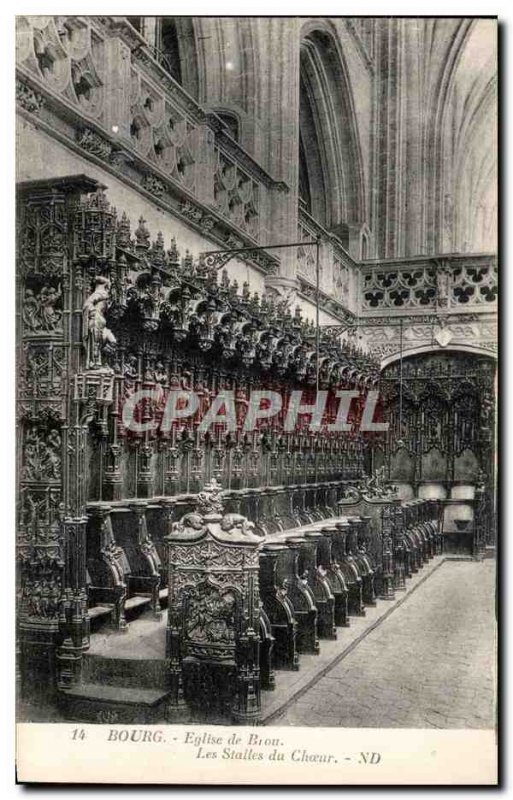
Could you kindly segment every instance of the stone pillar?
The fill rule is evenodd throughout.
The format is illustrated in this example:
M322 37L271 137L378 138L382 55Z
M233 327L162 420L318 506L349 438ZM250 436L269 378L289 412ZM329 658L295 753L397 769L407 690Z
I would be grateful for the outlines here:
M150 46L155 47L159 47L159 39L160 19L156 16L144 16L142 19L141 32L144 37Z
M125 141L130 142L131 109L131 76L130 69L131 61L130 48L118 36L105 40L105 74L109 77L104 86L105 97L104 106L105 124L111 135Z
M285 184L271 190L269 238L273 243L297 242L298 195L299 97L299 58L300 46L299 27L300 21L292 18L269 18L265 22L268 29L266 58L267 56L269 91L265 113L269 157L268 168L273 177ZM266 285L283 294L296 292L296 249L277 251L280 258L280 275L266 277Z
M195 155L195 159L193 167L195 191L197 199L206 205L213 206L215 201L214 194L215 150L214 146L215 140L214 131L205 123L197 125L192 135L192 142Z
M403 81L403 59L401 46L403 39L403 20L396 18L379 19L377 42L377 62L379 66L375 81L376 88L374 100L376 112L374 134L375 138L373 183L374 187L371 211L372 229L374 231L376 248L375 257L392 258L403 254L401 235L403 216L403 189L402 184L404 148L402 129L405 95Z
M68 468L71 450L76 460L83 456L81 437L75 439L68 394L72 369L73 295L72 255L69 248L77 205L82 195L97 189L97 181L73 177L53 180L35 181L18 186L17 291L17 340L20 344L17 359L18 456L17 477L19 503L17 523L18 614L21 675L27 690L50 695L61 680L68 685L77 679L82 653L88 642L85 561L85 507L74 491ZM60 671L56 656L59 644L62 658Z

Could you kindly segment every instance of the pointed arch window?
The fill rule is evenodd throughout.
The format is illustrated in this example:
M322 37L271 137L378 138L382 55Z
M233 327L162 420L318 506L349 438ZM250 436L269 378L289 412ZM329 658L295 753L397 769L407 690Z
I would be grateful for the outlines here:
M172 17L162 17L160 25L160 49L162 61L169 72L176 81L182 85L182 73L180 48L176 20Z
M196 100L199 96L199 78L198 59L193 19L186 17L158 17L155 22L154 33L154 49L156 58L164 69Z
M298 170L300 197L313 217L328 229L332 229L341 224L360 225L365 219L365 195L361 154L358 137L358 129L350 84L340 44L330 31L315 27L304 35L300 52Z

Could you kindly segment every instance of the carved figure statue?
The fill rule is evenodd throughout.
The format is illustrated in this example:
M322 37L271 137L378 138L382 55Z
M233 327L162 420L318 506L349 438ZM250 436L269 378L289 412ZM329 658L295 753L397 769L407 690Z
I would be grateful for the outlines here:
M56 429L52 429L47 437L47 474L52 478L60 479L61 471L61 437Z
M26 587L26 593L28 600L28 611L31 616L41 616L41 591L42 593L41 583L39 580L35 580L31 587L28 583Z
M220 523L221 529L226 532L237 533L241 532L245 533L252 530L254 528L254 524L245 517L235 513L229 513L224 515Z
M439 307L448 307L450 289L451 271L447 261L442 261L437 272L437 301Z
M395 495L397 491L397 487L386 482L386 472L384 466L375 471L374 475L367 478L364 482L363 490L367 496L381 499Z
M199 398L199 402L198 413L197 418L201 420L207 411L209 407L210 403L210 393L208 389L205 385L203 381L199 380L196 384L195 393Z
M60 479L61 474L61 437L57 430L53 429L46 433L32 429L27 431L25 442L25 451L24 464L22 472L23 478L27 480Z
M154 377L155 383L161 386L166 383L167 379L167 373L161 360L157 361L155 366Z
M24 295L22 316L25 329L30 332L44 332L46 333L58 331L61 326L62 318L62 311L55 307L62 296L62 292L59 284L58 290L51 286L45 285L40 291L37 297L32 289L26 289Z
M154 387L155 397L154 406L156 414L161 414L164 410L166 402L166 393L164 387L167 381L167 373L161 360L156 362L156 365L152 377L155 382L155 389Z
M58 584L55 579L52 579L50 586L50 601L51 615L56 616L59 610L60 594L60 589Z
M246 393L244 389L238 388L235 393L236 416L237 420L237 426L240 430L244 423L249 403L246 397Z
M200 530L204 527L203 524L203 519L201 515L196 513L191 512L187 514L182 518L180 522L183 527L190 527L196 530ZM178 523L173 523L174 526L178 526Z
M41 583L40 606L40 610L41 616L45 617L49 615L49 604L50 588L47 580L44 577Z
M87 369L98 369L102 367L102 350L107 349L113 349L116 344L116 339L111 331L107 328L105 316L110 298L110 280L100 276L96 278L95 288L91 295L85 300L83 308L83 335L86 346L86 359Z
M48 332L56 330L60 324L62 316L62 312L54 307L63 294L59 285L58 291L52 287L44 286L41 291L39 296L40 310L40 316L43 329Z
M23 318L24 327L29 331L35 332L41 329L41 324L38 315L39 305L34 293L31 289L26 289L24 294L23 303L22 320Z
M232 592L221 593L218 589L207 585L200 587L190 595L188 605L187 638L199 643L230 643L235 640L234 621L234 616L236 608L236 599Z

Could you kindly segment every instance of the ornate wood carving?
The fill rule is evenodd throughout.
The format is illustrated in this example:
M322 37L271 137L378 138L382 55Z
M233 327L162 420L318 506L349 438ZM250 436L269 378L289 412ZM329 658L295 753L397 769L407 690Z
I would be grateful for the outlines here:
M262 539L253 530L253 524L240 514L224 513L220 485L213 479L198 495L195 511L173 523L169 537L169 601L167 654L171 667L174 706L179 707L182 701L183 672L190 662L235 668L235 686L233 694L232 714L236 721L247 723L258 718L260 707L259 641L260 609L258 574L258 552ZM196 685L196 692L202 687Z
M387 470L392 480L410 483L415 490L423 482L438 482L448 488L455 482L475 484L480 470L484 471L491 487L493 467L489 443L493 434L495 365L492 359L459 353L422 355L406 358L403 363L403 428L399 431L399 366L395 363L383 371L382 390L387 409L390 426L387 438Z

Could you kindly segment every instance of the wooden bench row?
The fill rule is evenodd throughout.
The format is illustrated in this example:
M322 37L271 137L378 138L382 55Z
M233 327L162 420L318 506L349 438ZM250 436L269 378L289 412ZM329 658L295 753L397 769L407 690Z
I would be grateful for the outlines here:
M90 622L105 621L120 630L126 630L127 613L148 606L157 617L162 603L167 597L167 546L165 540L172 517L176 519L194 508L196 494L148 499L90 503L87 508L88 518L86 548L87 574ZM256 488L225 493L227 508L254 521L257 531L264 535L328 518L336 513L336 503L343 490L343 482L331 482Z
M320 640L337 638L337 629L349 626L351 616L365 615L365 606L376 604L376 598L391 599L406 586L406 580L443 549L436 502L422 500L399 504L382 504L378 528L369 515L361 514L341 515L336 505L311 506L305 502L309 494L301 492L303 508L289 505L292 494L279 492L259 498L261 533L266 524L261 512L265 505L267 515L273 498L285 497L290 511L288 516L282 511L272 533L268 531L259 553L260 631L260 680L262 689L273 689L275 669L298 670L302 653L319 653ZM167 598L167 536L170 519L170 501L163 499L112 504L98 503L88 507L87 552L88 587L91 625L104 620L121 632L127 629L127 616L146 606L158 617ZM310 498L319 499L319 489L310 492ZM333 487L323 489L326 498ZM254 499L250 490L248 503Z
M433 510L425 504L388 510L384 512L382 542L386 550L380 564L369 556L370 522L369 517L353 516L323 521L269 537L263 545L260 555L260 597L274 639L273 648L267 648L272 662L265 664L264 673L271 676L270 687L262 683L262 688L272 688L272 669L299 669L301 653L319 653L319 640L337 638L337 628L350 626L350 617L364 615L366 606L375 605L377 599L393 599L396 591L403 590L408 579L434 556L442 552L443 544L437 519L428 517Z

